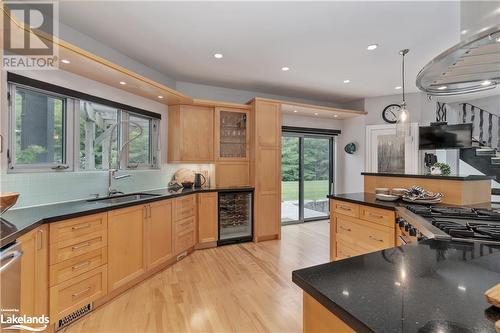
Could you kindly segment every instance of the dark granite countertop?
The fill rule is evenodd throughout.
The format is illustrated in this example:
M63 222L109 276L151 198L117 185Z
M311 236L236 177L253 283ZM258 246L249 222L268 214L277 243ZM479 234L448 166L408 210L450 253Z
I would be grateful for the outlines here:
M107 211L141 204L203 192L246 191L253 190L253 187L225 187L223 188L202 188L182 189L175 191L167 189L163 189L135 192L140 193L156 194L156 196L146 198L117 204L104 203L98 200L92 201L86 200L82 200L37 206L17 209L12 209L1 215L2 222L7 222L5 228L8 232L3 231L0 241L0 248L12 242L19 237L29 231L44 223L48 223Z
M466 175L468 176L453 175L445 176L441 175L419 174L411 174L389 173L382 173L362 172L361 174L365 176L393 177L416 178L425 178L432 179L451 180L469 181L486 180L491 180L496 178L494 176L478 175Z
M297 270L292 273L292 280L334 314L359 332L495 332L494 322L500 319L500 309L491 306L485 301L484 292L500 282L500 249L485 245L432 240L428 240L418 244L398 247L308 268Z
M352 193L334 194L326 196L331 199L336 199L349 202L385 209L392 210L396 210L396 207L403 206L407 204L403 200L399 200L392 202L383 201L376 199L375 194L371 193L364 192Z

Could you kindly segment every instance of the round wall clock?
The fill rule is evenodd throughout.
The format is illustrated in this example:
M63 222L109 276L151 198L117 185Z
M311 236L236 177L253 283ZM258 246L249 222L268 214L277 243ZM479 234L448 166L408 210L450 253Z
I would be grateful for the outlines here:
M356 150L356 144L351 142L352 143L348 143L344 148L345 152L349 154L353 154Z
M398 104L391 104L387 106L386 106L383 111L382 113L382 117L387 123L394 124L396 123L399 116L399 114L401 110L401 106Z

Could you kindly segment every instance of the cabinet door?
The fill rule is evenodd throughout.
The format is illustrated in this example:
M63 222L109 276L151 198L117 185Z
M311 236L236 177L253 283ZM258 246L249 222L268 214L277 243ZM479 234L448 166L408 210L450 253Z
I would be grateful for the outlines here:
M198 194L198 243L204 243L217 241L218 237L218 208L217 204L218 200L216 192L211 193L204 193Z
M172 241L172 201L160 201L149 205L149 209L148 218L146 219L147 239L147 266L148 270L160 265L164 263L173 256Z
M249 161L249 143L250 125L249 110L227 108L217 107L215 110L215 148L216 160L223 161Z
M242 161L244 162L219 162L215 164L215 176L216 186L219 187L246 186L250 186L250 168L248 162Z
M281 111L280 104L274 103L273 102L257 101L255 111L255 118L256 140L258 146L279 147L281 143Z
M214 142L214 109L212 108L196 106L182 106L180 112L181 128L182 134L181 149L182 161L189 162L209 162L214 160L214 154L213 150Z
M48 294L49 288L48 277L49 273L48 256L48 225L44 225L20 237L21 249L23 253L21 260L21 300L20 307L21 313L30 316L40 316L42 315L49 316L48 306L49 298Z
M134 206L132 207L115 210L108 213L108 266L109 270L108 281L109 291L114 290L127 283L144 273L146 269L144 248L144 219L146 211L145 206Z

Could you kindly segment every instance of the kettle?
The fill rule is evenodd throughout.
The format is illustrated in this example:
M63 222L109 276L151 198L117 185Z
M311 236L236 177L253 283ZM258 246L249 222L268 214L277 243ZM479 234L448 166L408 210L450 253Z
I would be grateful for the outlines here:
M206 178L200 173L195 173L194 183L194 187L197 188L199 188L203 186L206 182ZM202 180L203 178L203 182Z

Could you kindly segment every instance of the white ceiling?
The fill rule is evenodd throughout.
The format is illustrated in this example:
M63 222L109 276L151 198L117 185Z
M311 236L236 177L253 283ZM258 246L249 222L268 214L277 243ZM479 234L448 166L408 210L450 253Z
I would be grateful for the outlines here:
M435 56L459 41L460 20L459 1L433 2L429 1L409 2L166 2L161 1L147 2L126 1L96 2L71 1L60 3L60 17L62 22L136 60L177 80L341 103L361 98L401 93L393 88L400 85L400 57L397 52L403 48L411 49L407 59L407 84L410 91L416 91L415 78L419 70ZM366 46L373 43L381 45L377 50L368 52ZM218 61L212 55L217 52L223 53L224 58ZM289 72L280 71L282 66L291 67ZM342 83L346 79L351 80L349 84Z

